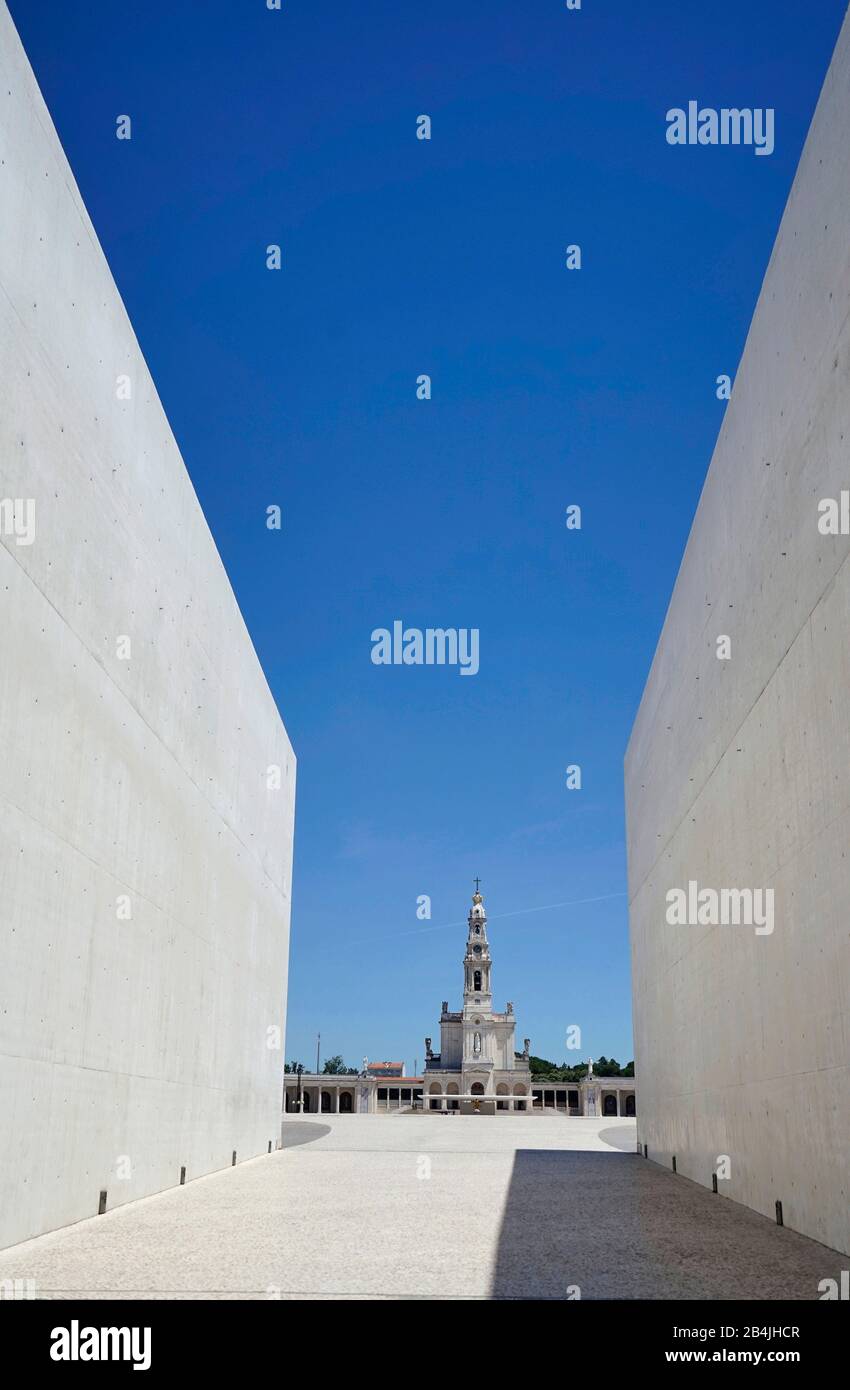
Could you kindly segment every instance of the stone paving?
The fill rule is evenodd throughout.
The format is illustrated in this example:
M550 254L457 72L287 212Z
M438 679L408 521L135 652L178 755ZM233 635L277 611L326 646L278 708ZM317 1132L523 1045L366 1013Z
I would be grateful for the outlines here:
M838 1277L847 1258L637 1156L635 1121L555 1117L371 1116L286 1117L283 1149L0 1252L0 1279L32 1279L41 1298L92 1297L326 1299L504 1298L564 1299L580 1290L582 1299L817 1299L819 1280Z

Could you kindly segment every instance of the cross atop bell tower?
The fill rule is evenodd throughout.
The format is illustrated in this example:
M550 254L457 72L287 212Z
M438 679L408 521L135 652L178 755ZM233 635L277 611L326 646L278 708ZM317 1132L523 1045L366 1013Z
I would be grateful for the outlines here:
M492 1007L491 964L487 934L487 920L482 896L479 890L481 878L475 877L476 891L472 899L472 906L468 916L468 935L464 960L464 1009L490 1011Z

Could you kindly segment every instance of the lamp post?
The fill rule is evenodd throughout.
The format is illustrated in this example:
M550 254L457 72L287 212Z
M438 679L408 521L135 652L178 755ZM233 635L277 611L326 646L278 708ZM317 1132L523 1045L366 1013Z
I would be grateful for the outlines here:
M296 1107L296 1112L301 1114L302 1110L302 1079L303 1066L299 1063L296 1068L297 1080Z

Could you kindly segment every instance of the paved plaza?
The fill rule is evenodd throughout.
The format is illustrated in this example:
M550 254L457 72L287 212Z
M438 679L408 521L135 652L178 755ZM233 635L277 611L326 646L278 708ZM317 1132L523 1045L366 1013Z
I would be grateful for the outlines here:
M34 1279L38 1297L474 1299L509 1298L566 1299L579 1288L583 1299L653 1298L726 1299L818 1298L818 1281L840 1274L839 1255L636 1155L635 1121L531 1116L356 1116L286 1119L283 1149L0 1252L0 1279Z

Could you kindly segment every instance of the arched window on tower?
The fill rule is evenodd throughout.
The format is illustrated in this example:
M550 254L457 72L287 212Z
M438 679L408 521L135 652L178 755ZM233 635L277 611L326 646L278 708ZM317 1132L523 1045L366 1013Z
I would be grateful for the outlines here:
M481 990L481 971L477 969L474 973L474 988L477 992Z

